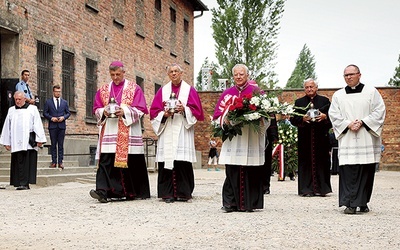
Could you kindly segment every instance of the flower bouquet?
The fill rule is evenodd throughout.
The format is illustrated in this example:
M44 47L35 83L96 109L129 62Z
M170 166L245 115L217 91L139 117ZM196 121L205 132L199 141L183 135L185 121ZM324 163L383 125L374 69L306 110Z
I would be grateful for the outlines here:
M226 95L220 106L223 108L223 112L219 119L211 122L213 134L214 137L219 137L224 141L227 139L232 140L233 137L237 135L242 135L242 130L243 126L248 125L256 131L260 131L262 119L270 120L272 113L289 115L294 113L294 106L287 103L280 104L277 97L272 96L262 93L252 93L250 94L246 94L240 97L230 95Z

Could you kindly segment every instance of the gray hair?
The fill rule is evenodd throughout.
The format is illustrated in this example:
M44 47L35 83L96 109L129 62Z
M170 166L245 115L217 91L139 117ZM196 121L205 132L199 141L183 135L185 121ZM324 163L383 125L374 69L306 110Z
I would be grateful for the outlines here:
M244 68L247 74L249 74L249 70L247 66L244 64L236 64L232 69L232 74L234 74L234 70L238 68Z
M121 71L125 72L124 67L123 67L116 65L110 65L109 68L110 71L114 71L118 69L121 69Z
M25 95L24 91L16 91L13 96L14 98L19 95L23 95L21 96L25 97Z
M306 83L311 82L311 81L314 82L315 86L318 87L318 82L312 78L307 78L305 81L304 79L303 86L304 87Z
M171 67L177 67L181 73L182 71L183 73L183 70L181 66L179 64L175 63L171 63L171 64L166 66L167 74L169 72Z

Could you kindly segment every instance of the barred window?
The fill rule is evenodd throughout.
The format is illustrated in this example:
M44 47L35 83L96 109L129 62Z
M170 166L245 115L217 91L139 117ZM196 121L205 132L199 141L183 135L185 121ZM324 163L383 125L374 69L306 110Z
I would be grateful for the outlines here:
M155 95L160 88L161 88L161 84L159 84L155 83L154 86L154 93Z
M62 94L63 96L67 101L71 110L75 110L75 85L74 58L74 54L66 51L62 51L62 89L63 87Z
M161 11L161 0L155 0L155 9L159 11L160 13Z
M39 101L38 108L39 110L43 110L46 99L52 97L53 73L53 46L39 41L37 43L37 85L38 83L37 90L37 97Z
M173 23L176 23L176 10L175 9L171 7L170 10L170 18Z
M93 109L94 100L97 89L97 71L98 63L95 61L87 58L86 61L86 117L89 118L95 118L92 111Z
M138 76L136 76L136 83L140 86L144 93L145 90L144 87L144 79Z
M184 20L184 31L185 33L189 33L189 21L185 19Z

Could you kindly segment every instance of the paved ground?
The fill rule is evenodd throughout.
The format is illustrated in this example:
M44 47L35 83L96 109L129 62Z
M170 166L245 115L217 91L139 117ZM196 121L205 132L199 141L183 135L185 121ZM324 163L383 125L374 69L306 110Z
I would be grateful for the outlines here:
M338 176L332 176L333 194L327 197L315 197L307 198L297 196L297 181L277 182L276 177L272 177L271 195L265 195L265 208L251 213L224 213L220 210L221 204L221 189L224 178L224 172L195 170L196 184L193 201L189 203L176 202L171 204L160 202L156 197L156 174L150 174L152 198L148 200L121 202L102 204L91 198L88 193L94 186L89 184L69 183L44 188L33 186L29 191L17 191L8 185L5 190L0 190L0 249L163 249L377 249L400 249L400 172L381 171L377 173L372 200L369 205L372 212L366 214L348 215L343 214L343 208L339 208L337 203Z

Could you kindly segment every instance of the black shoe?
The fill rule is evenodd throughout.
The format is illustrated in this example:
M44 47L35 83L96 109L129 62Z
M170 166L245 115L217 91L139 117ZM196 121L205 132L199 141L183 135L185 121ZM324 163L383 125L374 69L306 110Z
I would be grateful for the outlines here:
M234 207L230 207L224 206L220 209L222 210L226 213L230 213L238 210Z
M315 195L311 193L307 193L309 194L303 194L300 196L305 197L312 197Z
M360 206L360 210L358 211L365 213L369 212L370 211L368 207L369 206Z
M266 190L265 189L264 194L270 194L270 190Z
M344 209L344 214L356 214L356 208L354 207L346 207L345 211Z
M175 198L171 197L173 198L166 198L162 200L166 203L173 203L175 200Z
M108 201L106 197L102 194L99 192L95 190L91 190L90 192L90 196L95 199L96 199L100 202L103 203L107 203Z
M29 190L30 189L29 186L25 186L21 185L22 186L19 186L15 189L18 190Z
M295 177L290 177L291 182L292 181L295 181Z

